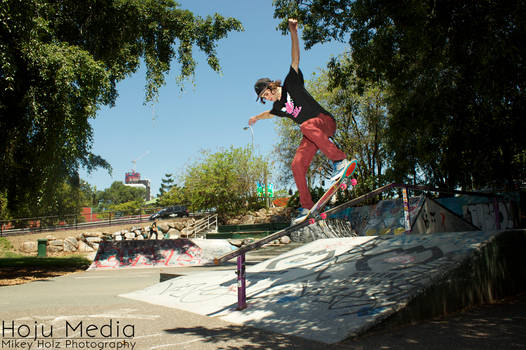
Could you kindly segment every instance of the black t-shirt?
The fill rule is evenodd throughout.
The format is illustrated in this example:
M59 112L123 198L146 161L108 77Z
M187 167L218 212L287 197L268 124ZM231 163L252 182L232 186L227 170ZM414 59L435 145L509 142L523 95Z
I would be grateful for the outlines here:
M275 102L270 113L277 116L290 118L296 123L301 124L306 121L317 116L321 113L334 117L322 107L317 102L304 87L304 82L303 75L300 69L296 72L291 65L289 72L284 81L282 88L282 92L281 99Z

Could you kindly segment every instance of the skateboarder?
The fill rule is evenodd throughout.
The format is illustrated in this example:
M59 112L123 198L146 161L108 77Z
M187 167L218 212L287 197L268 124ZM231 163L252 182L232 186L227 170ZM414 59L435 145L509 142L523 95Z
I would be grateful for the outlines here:
M303 136L294 158L291 166L294 178L299 192L301 208L295 221L300 220L307 215L309 210L314 204L306 182L306 174L312 160L318 149L322 151L333 163L334 170L331 179L331 183L339 178L348 164L346 154L330 141L329 137L334 135L336 128L336 123L334 117L322 107L318 103L305 88L303 75L299 67L300 53L296 19L289 19L289 28L292 45L291 57L292 57L290 70L282 86L280 80L273 81L268 78L262 78L256 81L254 88L257 95L257 100L264 104L266 100L274 103L271 109L249 118L249 126L262 119L269 119L275 116L289 118L299 125Z
M155 239L157 240L158 239L158 235L157 220L156 221L155 219L150 228L149 237L147 238L152 239L153 235L155 235Z

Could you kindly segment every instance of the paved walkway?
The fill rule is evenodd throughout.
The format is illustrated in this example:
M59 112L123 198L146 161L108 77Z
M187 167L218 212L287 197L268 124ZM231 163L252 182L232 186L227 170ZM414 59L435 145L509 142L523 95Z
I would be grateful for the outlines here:
M89 271L23 285L0 288L0 317L4 323L4 335L1 342L9 341L9 330L5 330L13 321L16 328L27 324L32 330L35 324L44 329L45 335L53 325L53 335L51 339L38 336L36 341L30 335L25 341L34 342L31 349L38 349L36 342L43 339L40 349L74 349L73 344L66 344L65 334L67 326L71 336L77 337L77 350L81 342L127 344L124 348L145 350L154 349L360 349L497 349L524 348L526 344L526 296L522 295L499 304L486 306L442 319L434 320L414 326L402 327L394 331L372 333L360 339L331 345L226 322L216 317L208 317L189 312L122 298L117 295L137 290L158 283L160 269L135 269L124 271ZM106 338L94 332L95 338L88 337L86 329L92 325L108 334L109 324L113 330L112 338ZM181 268L180 274L191 274L194 268ZM79 328L73 330L81 321L85 333L79 337ZM0 349L14 349L7 343L0 343ZM118 327L121 334L116 341ZM26 346L16 349L30 349ZM19 341L25 339L17 336Z

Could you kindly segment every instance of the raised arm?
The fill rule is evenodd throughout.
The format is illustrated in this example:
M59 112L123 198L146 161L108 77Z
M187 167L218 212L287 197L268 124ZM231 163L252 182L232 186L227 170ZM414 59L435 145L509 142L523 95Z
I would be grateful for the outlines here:
M275 116L270 113L270 110L266 111L265 111L257 115L250 118L249 121L249 125L251 126L255 124L258 120L265 119L270 119L274 117Z
M299 43L297 29L298 23L296 19L294 19L290 18L288 21L291 38L292 49L291 50L291 59L292 57L291 64L292 68L298 73L300 56Z

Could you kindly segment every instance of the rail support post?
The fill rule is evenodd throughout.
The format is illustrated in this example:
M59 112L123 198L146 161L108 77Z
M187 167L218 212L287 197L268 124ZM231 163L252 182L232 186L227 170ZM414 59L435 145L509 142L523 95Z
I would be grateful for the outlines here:
M245 262L245 254L237 255L237 270L236 272L237 276L238 298L238 303L237 310L243 310L247 307L246 304L246 285Z
M410 233L411 231L411 226L409 210L407 187L402 187L403 201L404 210L405 218L405 233Z

